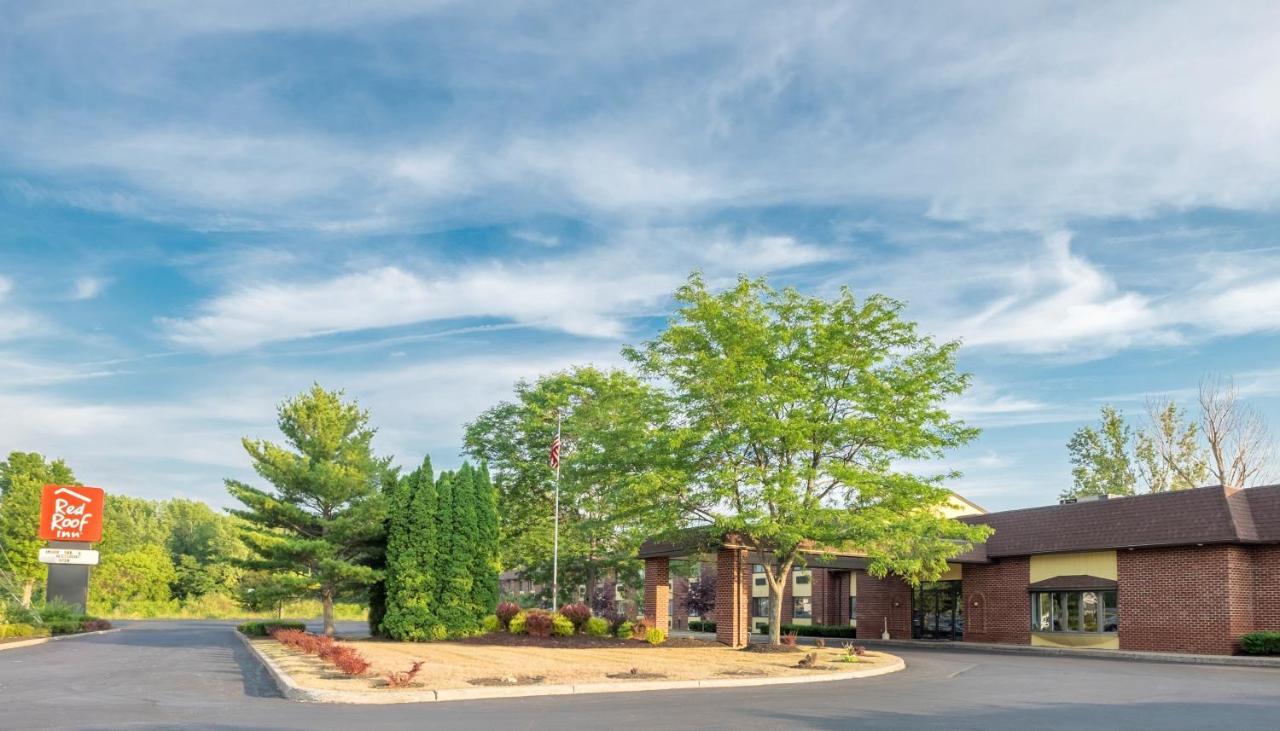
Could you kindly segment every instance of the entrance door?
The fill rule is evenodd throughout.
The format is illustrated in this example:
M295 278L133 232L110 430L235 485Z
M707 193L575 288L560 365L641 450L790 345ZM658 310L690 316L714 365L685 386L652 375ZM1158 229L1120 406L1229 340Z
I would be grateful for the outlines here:
M956 640L961 639L963 634L963 606L960 581L942 581L921 584L913 594L913 637L917 639L933 639Z

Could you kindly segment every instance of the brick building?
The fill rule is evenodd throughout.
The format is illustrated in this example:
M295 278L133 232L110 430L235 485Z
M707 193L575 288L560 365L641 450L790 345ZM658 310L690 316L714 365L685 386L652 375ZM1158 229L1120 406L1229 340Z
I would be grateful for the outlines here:
M913 588L897 577L875 578L867 574L865 558L853 553L836 553L824 563L815 554L808 567L788 578L783 599L784 623L853 625L860 636L984 642L1046 646L1230 654L1239 650L1239 636L1254 630L1280 630L1280 485L1238 490L1214 487L990 513L964 503L956 512L961 521L990 525L995 531L987 541L952 560L949 571L938 580ZM769 616L767 585L749 551L730 536L716 539L694 530L686 541L646 543L640 554L646 561L645 614L663 624L671 623L667 563L673 557L701 557L715 564L717 639L735 646L746 644L748 633Z

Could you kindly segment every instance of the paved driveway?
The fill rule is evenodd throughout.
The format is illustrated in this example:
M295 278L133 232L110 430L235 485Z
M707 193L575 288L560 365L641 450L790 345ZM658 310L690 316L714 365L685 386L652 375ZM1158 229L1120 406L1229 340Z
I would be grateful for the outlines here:
M739 689L620 694L414 705L338 706L294 703L278 698L268 678L236 640L230 622L140 622L120 632L0 652L0 729L332 729L370 731L376 729L667 728L956 729L1195 729L1276 728L1280 714L1280 670L1149 664L1087 659L1047 658L921 650L902 651L908 671L863 681Z

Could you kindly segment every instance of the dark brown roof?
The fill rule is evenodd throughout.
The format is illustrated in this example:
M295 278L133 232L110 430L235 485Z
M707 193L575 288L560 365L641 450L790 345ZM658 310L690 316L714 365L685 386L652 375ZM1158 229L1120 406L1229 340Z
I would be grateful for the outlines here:
M967 523L988 525L996 530L985 544L987 558L1047 553L1139 547L1224 543L1280 543L1280 485L1232 491L1219 486L968 516L959 519Z
M1118 586L1118 581L1087 575L1068 575L1064 576L1058 576L1030 584L1027 590L1034 591L1067 590L1075 589L1080 590L1115 590Z

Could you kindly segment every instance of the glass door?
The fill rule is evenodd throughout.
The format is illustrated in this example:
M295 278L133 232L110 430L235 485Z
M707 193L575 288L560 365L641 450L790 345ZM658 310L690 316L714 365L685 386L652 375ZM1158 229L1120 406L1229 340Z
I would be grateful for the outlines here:
M919 639L932 639L957 640L963 636L963 605L960 581L942 581L921 584L913 594L913 637Z

